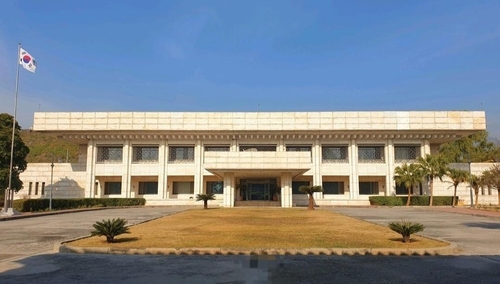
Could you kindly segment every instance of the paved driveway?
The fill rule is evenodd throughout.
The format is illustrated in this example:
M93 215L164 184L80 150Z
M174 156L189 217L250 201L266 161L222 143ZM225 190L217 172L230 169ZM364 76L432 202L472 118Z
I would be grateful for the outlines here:
M488 255L500 259L500 218L490 218L461 214L441 212L424 208L415 208L397 207L389 208L385 207L371 208L362 208L341 207L328 209L333 211L382 225L387 225L389 222L401 220L403 218L414 222L418 222L424 224L425 228L421 235L438 238L450 242L456 243L461 250L463 255Z
M0 261L0 283L49 283L53 284L80 283L349 283L497 283L500 278L500 266L498 228L499 219L494 219L430 211L412 208L339 208L327 209L383 224L403 217L426 224L425 234L448 240L456 240L464 250L464 255L456 256L300 256L151 256L127 255L89 255L49 253L31 254L50 249L55 241L88 234L91 223L104 218L123 217L134 223L147 219L177 212L186 208L158 207L121 210L110 210L79 213L4 222L0 222L0 241L0 251L25 256Z
M25 256L52 250L55 243L83 236L89 235L92 229L92 224L103 219L114 218L123 218L128 220L129 224L136 224L148 220L171 214L188 209L190 207L142 207L143 208L107 209L65 214L53 215L6 221L0 222L0 261L14 257Z

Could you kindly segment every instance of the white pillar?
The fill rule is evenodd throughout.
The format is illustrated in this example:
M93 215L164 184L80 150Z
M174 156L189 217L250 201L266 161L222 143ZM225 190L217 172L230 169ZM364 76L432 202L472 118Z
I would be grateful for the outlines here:
M168 186L167 171L167 161L166 156L167 158L168 149L167 144L165 140L162 140L159 145L158 158L158 190L159 198L162 199L167 199Z
M279 152L285 152L286 150L286 146L283 139L281 139L278 141L278 145L277 150Z
M430 144L429 140L424 140L422 145L421 148L421 157L425 157L427 153L428 154L431 154Z
M322 160L321 145L319 140L315 140L313 143L312 149L312 153L313 175L313 186L322 186L322 177L321 168ZM313 195L314 199L323 199L323 193L321 192L315 192Z
M349 183L349 198L352 199L357 199L359 194L359 187L358 164L358 150L357 143L355 139L352 139L349 144L349 164L350 168Z
M234 207L235 191L235 184L234 173L230 172L226 172L225 174L224 172L224 179L223 200L223 206L226 207Z
M131 153L132 149L131 145L130 140L125 140L125 142L123 146L122 164L123 168L122 175L122 196L126 198L128 198L132 197L131 190L131 177L130 173L131 157ZM134 197L138 196L136 194Z
M198 194L202 194L203 192L203 161L202 163L203 155L203 151L202 147L203 147L201 140L197 140L195 144L194 155L195 168L194 179L194 197Z
M387 196L391 196L395 185L393 177L394 176L395 160L394 148L394 144L392 139L391 139L387 141L386 152L387 169L386 180L386 190L385 195Z
M291 173L287 172L281 174L281 206L284 207L289 208L293 206L292 193L292 177Z
M96 157L96 153L97 151L95 143L93 140L89 140L88 143L87 147L86 176L86 180L85 197L87 198L91 198L95 197L94 193L95 183L95 170L94 172Z

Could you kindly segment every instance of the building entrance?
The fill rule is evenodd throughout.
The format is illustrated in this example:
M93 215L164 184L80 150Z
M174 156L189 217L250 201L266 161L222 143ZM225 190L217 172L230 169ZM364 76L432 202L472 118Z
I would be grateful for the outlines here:
M272 201L274 196L276 192L276 179L240 179L240 192L241 200L250 201L256 200L261 201Z

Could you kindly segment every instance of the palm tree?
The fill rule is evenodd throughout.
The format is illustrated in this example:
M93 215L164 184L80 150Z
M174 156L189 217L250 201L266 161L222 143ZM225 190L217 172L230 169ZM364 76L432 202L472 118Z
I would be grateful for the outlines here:
M322 192L323 190L322 186L308 186L304 185L299 187L299 191L304 193L308 194L309 199L307 200L309 201L308 206L308 210L314 210L314 198L313 196L314 192Z
M432 155L428 154L424 157L419 157L418 162L424 174L428 178L430 185L430 197L429 206L432 206L433 202L433 191L434 179L439 178L442 182L442 177L445 175L447 167L447 162L439 155Z
M463 183L467 182L469 175L470 174L466 171L461 170L452 168L448 168L447 172L446 170L446 174L452 181L452 183L454 187L454 192L452 204L452 207L455 207L456 194L458 185L461 183Z
M484 180L485 184L486 185L492 188L497 189L498 193L498 203L500 206L500 166L499 164L495 164L488 170L483 173Z
M420 167L416 164L408 164L406 163L401 166L396 167L394 174L395 174L394 179L398 186L404 185L408 192L408 196L406 206L409 206L411 201L411 197L413 186L417 184L421 181L423 176Z
M474 190L475 197L475 201L473 207L476 208L477 208L478 202L479 189L483 186L485 181L483 177L484 176L471 175L470 178L470 182L469 180L470 185Z
M122 234L129 233L129 229L130 228L126 227L127 221L121 218L109 220L102 220L101 222L97 221L93 226L95 230L91 232L91 236L105 236L108 243L114 242L114 237Z
M196 201L200 201L203 200L204 204L204 209L208 209L208 201L211 200L215 200L215 195L212 193L209 193L205 194L197 194L196 199Z

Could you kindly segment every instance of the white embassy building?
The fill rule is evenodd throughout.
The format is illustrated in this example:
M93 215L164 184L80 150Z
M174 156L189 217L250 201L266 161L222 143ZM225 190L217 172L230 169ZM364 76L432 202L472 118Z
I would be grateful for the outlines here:
M227 207L253 205L292 207L307 204L307 196L297 190L302 185L323 185L324 192L315 194L316 205L369 205L368 197L374 195L405 195L406 191L396 185L393 179L395 166L416 161L419 156L438 153L439 145L486 129L485 113L481 111L381 111L377 112L58 112L35 113L33 130L71 141L80 145L78 163L55 163L52 170L50 163L29 164L27 170L20 175L25 187L16 194L16 198L48 198L50 190L55 198L127 198L144 197L149 205L196 205L196 194L213 192L217 198L209 204ZM435 195L453 195L453 190L449 183L437 181L435 185ZM483 192L480 201L496 203L498 192ZM469 202L467 185L461 185L458 192L461 199ZM428 195L428 184L422 184L413 192L417 195ZM489 165L473 164L473 172L487 169Z

